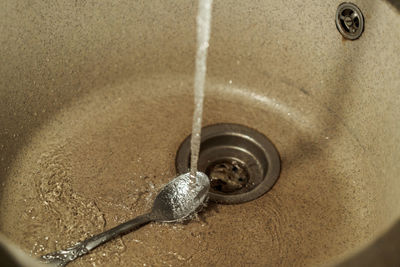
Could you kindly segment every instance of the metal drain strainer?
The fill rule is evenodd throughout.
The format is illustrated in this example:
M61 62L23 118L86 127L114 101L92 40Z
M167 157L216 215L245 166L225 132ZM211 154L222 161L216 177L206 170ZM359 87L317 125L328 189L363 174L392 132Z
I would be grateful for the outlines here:
M216 124L202 128L201 146L198 165L198 169L208 175L211 183L210 196L210 200L221 203L232 204L241 203L253 200L259 197L272 188L278 177L280 172L280 160L278 152L272 143L262 134L248 127L236 124ZM190 168L190 136L188 136L180 146L176 156L176 169L178 174L186 173Z

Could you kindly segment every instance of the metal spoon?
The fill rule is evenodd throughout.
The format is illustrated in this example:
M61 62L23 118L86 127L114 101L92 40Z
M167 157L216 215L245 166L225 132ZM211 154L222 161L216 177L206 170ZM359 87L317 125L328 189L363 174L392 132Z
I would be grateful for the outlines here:
M56 266L64 266L77 258L86 254L90 251L102 244L120 235L126 234L136 228L152 221L159 222L173 222L183 220L192 214L201 207L207 197L210 185L207 175L201 172L197 172L196 177L192 177L189 173L183 174L175 178L170 183L166 184L156 197L151 212L144 214L104 232L89 238L83 241L78 243L72 247L47 254L41 257L42 262L54 264Z

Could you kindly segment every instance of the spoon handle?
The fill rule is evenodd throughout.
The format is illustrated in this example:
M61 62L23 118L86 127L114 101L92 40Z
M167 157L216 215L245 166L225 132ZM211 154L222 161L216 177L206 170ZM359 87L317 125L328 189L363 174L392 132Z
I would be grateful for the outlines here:
M83 241L78 243L72 247L47 254L41 257L42 262L46 263L50 263L56 266L60 267L65 266L70 262L81 256L85 255L90 251L102 244L118 236L126 233L132 230L150 222L153 220L150 214L145 214L137 217L108 230L97 235L91 237Z

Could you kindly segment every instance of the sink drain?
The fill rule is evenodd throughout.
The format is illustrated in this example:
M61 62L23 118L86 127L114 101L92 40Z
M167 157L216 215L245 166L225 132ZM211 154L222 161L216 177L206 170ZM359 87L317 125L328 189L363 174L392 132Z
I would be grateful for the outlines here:
M217 124L205 127L202 130L201 145L198 166L199 171L206 173L210 179L210 200L221 203L232 204L242 203L256 199L272 188L278 177L280 172L280 160L278 152L272 143L262 134L248 127L236 124ZM176 169L179 175L190 170L190 136L188 136L180 146L176 156Z

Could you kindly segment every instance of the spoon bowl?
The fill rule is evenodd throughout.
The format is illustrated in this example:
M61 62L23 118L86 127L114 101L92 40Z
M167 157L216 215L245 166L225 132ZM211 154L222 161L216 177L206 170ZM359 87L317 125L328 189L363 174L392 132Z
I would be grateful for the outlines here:
M154 221L167 222L173 222L183 220L188 217L201 207L207 198L210 185L207 175L198 171L196 177L193 177L188 173L183 174L174 179L164 186L155 199L151 213Z

